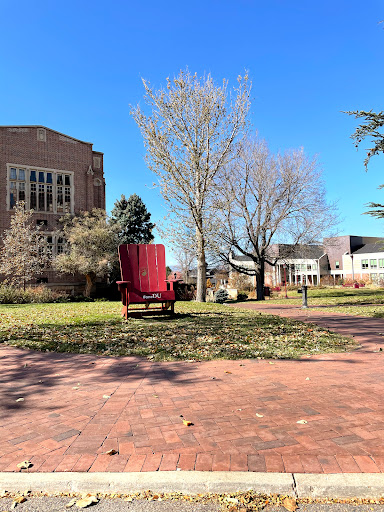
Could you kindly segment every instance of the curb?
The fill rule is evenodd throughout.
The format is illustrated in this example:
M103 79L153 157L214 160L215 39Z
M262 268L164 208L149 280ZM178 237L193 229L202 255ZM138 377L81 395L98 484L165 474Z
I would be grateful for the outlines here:
M291 495L300 498L377 498L384 495L384 474L306 474L239 472L170 472L95 473L74 473L70 472L46 473L0 473L0 489L12 492L29 490L33 492L61 493L65 492L70 493L96 492L103 493L132 493L150 489L155 493L170 492L180 492L185 494L206 493L220 493L253 490L257 492L268 494L274 493Z

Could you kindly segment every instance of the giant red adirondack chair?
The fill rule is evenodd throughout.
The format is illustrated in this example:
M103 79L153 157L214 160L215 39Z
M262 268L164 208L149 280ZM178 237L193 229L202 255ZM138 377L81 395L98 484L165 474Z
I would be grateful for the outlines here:
M117 282L122 298L123 307L122 314L126 319L129 317L140 317L144 315L167 314L174 314L175 293L174 288L174 283L178 280L167 280L166 275L165 250L164 245L160 244L125 244L118 247L122 281ZM143 307L131 307L132 304L145 306ZM150 304L158 304L153 306Z

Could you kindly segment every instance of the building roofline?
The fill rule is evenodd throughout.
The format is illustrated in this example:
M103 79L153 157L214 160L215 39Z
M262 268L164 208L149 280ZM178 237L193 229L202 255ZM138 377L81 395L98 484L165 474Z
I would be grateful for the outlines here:
M82 143L88 144L92 146L93 146L93 143L86 141L81 140L74 137L61 132L59 132L51 128L47 127L43 125L0 125L0 128L41 128L52 131L53 132L58 134L72 139Z

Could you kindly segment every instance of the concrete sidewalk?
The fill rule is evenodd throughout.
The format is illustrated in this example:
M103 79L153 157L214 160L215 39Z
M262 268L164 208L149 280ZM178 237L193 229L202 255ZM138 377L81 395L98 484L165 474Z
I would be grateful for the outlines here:
M264 360L158 363L135 357L112 358L83 355L42 353L0 346L1 373L0 378L0 471L17 471L17 463L27 459L34 463L29 472L111 472L194 471L238 471L292 473L378 473L384 471L384 445L383 353L378 350L383 346L384 320L346 316L310 310L304 312L297 307L253 304L245 306L317 323L333 330L352 335L360 342L361 348L351 353L312 356L298 361ZM184 418L194 423L188 427L181 422ZM115 455L105 454L110 448L119 452Z

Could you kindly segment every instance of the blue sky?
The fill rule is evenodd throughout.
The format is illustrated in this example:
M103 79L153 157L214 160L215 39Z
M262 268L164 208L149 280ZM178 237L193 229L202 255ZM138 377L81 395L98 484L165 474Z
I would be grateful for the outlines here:
M0 0L0 125L41 124L80 139L94 143L94 149L105 153L104 165L107 184L107 210L111 209L115 200L123 193L127 196L135 192L142 197L155 222L165 214L158 190L151 186L155 178L146 168L143 158L144 150L140 132L129 114L129 104L143 103L142 77L150 80L154 86L164 85L166 76L173 76L186 67L199 74L209 71L219 84L224 77L234 86L236 77L247 69L253 82L251 121L253 126L275 151L301 147L310 155L317 155L322 166L329 200L338 200L342 221L338 233L374 236L383 234L383 222L363 215L365 203L371 201L384 202L384 192L376 189L383 181L384 155L373 158L367 174L363 168L364 146L357 153L349 137L357 122L340 111L362 109L384 110L382 57L384 41L384 1L325 0L321 2L272 0L212 0L188 2L128 1L70 0L65 2L18 0Z

